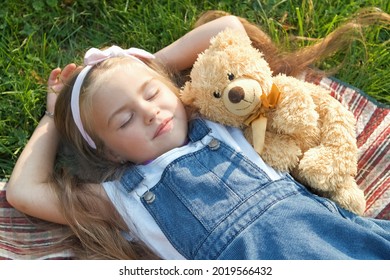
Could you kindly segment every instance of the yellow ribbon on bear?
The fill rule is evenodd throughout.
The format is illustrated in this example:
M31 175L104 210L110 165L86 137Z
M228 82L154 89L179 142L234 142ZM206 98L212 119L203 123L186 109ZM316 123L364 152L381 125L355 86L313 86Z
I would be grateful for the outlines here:
M255 113L251 115L246 119L244 123L248 126L250 125L252 129L253 146L256 152L260 154L264 148L265 134L267 123L267 119L264 115L259 108ZM277 86L273 84L270 92L268 95L263 92L260 98L261 100L261 106L265 107L265 109L271 109L275 108L280 98L280 92Z

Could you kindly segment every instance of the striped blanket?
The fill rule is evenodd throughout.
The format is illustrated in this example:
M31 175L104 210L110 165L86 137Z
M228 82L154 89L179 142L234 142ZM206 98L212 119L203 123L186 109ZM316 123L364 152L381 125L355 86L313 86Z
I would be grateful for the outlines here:
M390 118L390 106L386 106L377 102L358 89L333 78L333 79L317 77L311 77L309 81L331 90L331 95L341 102L345 106L354 114L357 121L357 144L359 149L358 162L358 173L356 179L359 186L365 193L367 204L365 215L371 217L390 220Z
M70 259L72 256L72 252L64 249L52 250L54 248L61 248L61 242L63 237L68 229L63 226L54 224L37 219L29 217L11 207L6 200L5 193L5 183L0 183L0 260L9 259Z
M320 85L332 91L331 95L353 112L357 120L357 140L359 149L358 172L356 179L359 186L365 191L367 202L366 216L390 220L390 107L381 105L356 88L334 79L306 76L306 80ZM72 259L72 252L65 250L54 251L49 249L58 247L66 230L65 227L53 225L49 227L50 223L27 217L13 208L6 202L4 184L0 188L0 259Z

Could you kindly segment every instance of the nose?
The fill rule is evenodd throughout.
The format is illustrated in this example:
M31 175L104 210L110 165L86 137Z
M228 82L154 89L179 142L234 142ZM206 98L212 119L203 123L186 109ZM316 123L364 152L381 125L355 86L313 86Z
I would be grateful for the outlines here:
M229 97L230 102L234 103L238 103L245 98L245 93L242 87L236 86L229 90L228 95L228 99Z
M160 113L160 109L156 106L153 106L155 105L149 103L148 106L145 106L144 111L144 121L146 125L148 125L152 123L155 119L158 114Z

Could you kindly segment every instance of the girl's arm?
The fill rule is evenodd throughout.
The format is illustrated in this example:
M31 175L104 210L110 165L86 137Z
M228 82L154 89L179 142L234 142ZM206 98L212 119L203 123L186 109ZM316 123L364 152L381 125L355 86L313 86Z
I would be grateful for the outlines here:
M53 169L54 160L58 144L58 135L52 117L44 116L41 120L16 163L6 189L6 196L9 203L18 210L32 216L46 220L59 223L66 223L60 212L56 196L49 184L49 177Z
M64 218L59 209L58 201L56 195L49 184L49 179L53 170L54 162L59 141L59 136L52 117L45 115L40 121L23 151L17 161L6 189L6 196L9 203L17 209L29 215L50 221L60 223L65 223ZM66 80L76 68L76 65L72 64L65 67L63 71L59 68L52 71L48 81L47 111L53 113L56 99L56 92L59 92L63 85L62 80Z
M245 30L239 19L235 16L229 15L214 20L204 24L192 30L179 39L168 46L162 49L155 54L157 58L161 59L166 65L180 71L191 67L195 61L199 53L208 48L210 41L210 39L226 28L238 29L245 33Z
M50 185L50 176L53 170L54 162L59 140L59 136L54 123L53 119L48 116L44 116L41 120L16 163L9 181L7 184L6 194L8 202L14 207L22 212L35 217L54 222L66 224L66 222L60 210L57 197ZM209 46L210 39L221 31L228 27L235 29L240 29L244 32L246 31L238 19L234 16L225 16L202 25L191 31L170 45L156 53L156 56L169 66L179 70L183 70L192 66L197 57L197 55ZM62 70L59 68L53 70L48 81L47 111L53 112L56 99L56 92L59 92L63 85L62 80L65 80L72 74L76 67L74 64L69 64ZM100 195L107 196L102 187L96 189Z

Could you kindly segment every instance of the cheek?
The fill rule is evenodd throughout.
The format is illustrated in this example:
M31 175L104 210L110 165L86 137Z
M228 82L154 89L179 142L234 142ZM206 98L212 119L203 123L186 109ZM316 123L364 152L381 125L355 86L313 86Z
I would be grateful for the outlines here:
M148 145L147 133L144 128L140 126L134 125L125 133L121 134L120 139L117 140L118 149L119 148L125 151L130 151L136 154L138 150L142 150L147 149Z
M184 112L185 110L185 106L184 104L179 98L175 97L175 99L171 99L171 100L170 104L167 105L170 105L173 110L177 112Z

